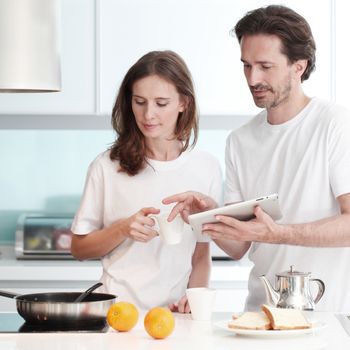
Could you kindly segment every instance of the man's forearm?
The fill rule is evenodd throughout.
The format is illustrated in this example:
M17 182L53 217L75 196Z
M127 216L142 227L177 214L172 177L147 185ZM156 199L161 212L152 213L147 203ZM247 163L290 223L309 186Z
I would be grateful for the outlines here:
M313 222L304 224L299 224L281 225L281 230L278 235L276 243L314 247L350 247L350 214L342 214Z

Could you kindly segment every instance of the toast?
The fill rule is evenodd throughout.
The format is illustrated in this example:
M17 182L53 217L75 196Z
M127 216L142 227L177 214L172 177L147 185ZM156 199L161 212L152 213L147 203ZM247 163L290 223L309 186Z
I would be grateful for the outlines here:
M261 307L262 311L266 314L271 324L273 330L285 330L302 329L311 328L312 325L308 322L301 311L296 309L288 309L272 307L264 304Z
M270 320L264 312L245 312L240 316L236 318L228 323L228 327L232 329L238 329L259 330L268 330L272 328Z

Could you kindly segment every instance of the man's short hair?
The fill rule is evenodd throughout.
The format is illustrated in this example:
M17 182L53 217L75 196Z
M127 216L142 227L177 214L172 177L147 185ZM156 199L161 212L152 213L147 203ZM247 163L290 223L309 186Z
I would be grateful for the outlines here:
M255 35L260 34L275 35L280 38L282 45L281 52L288 57L289 63L293 63L300 59L307 59L307 66L301 78L301 81L307 80L310 76L311 72L315 70L315 63L316 59L315 55L316 47L310 26L306 20L300 15L291 9L287 7L279 5L270 5L270 6L258 8L247 13L244 17L239 20L233 30L240 43L243 36Z

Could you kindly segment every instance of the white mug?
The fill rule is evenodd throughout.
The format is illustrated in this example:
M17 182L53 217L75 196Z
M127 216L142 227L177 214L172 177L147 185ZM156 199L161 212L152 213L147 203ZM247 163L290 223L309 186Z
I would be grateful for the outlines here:
M216 293L216 289L201 287L196 288L189 288L186 290L186 294L191 311L191 316L193 320L202 321L207 321L211 319L212 311L214 304Z
M157 215L150 215L149 217L155 220L157 225L155 229L158 231L159 235L163 241L167 244L172 245L178 244L181 242L184 229L184 222L180 215L176 216L170 223L167 219L170 213L168 213L161 213Z

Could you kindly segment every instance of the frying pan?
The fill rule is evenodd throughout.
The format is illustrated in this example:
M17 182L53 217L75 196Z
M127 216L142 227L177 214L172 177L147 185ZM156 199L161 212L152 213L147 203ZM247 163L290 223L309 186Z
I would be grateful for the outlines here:
M82 294L79 292L65 292L43 293L30 294L20 295L5 291L0 291L0 296L16 299L17 311L24 320L29 323L46 323L61 324L74 323L78 322L84 324L102 323L106 321L106 316L109 308L115 301L117 295L101 293L92 293L86 296L82 302L76 302L76 299Z

